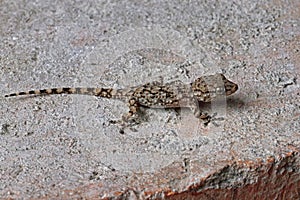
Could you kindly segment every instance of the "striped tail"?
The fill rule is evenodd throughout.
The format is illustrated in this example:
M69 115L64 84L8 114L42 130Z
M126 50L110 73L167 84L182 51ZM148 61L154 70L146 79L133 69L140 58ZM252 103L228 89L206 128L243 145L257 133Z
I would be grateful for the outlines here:
M120 94L117 94L121 91L108 88L49 88L51 89L34 90L23 92L12 93L7 95L5 95L5 97L9 97L25 95L43 95L62 94L76 94L89 95L98 96L106 98L112 98L118 96L120 96Z

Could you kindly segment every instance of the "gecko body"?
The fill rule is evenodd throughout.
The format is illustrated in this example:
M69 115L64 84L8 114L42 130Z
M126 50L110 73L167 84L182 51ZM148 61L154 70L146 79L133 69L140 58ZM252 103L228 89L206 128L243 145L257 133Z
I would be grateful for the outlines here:
M198 78L193 82L189 84L185 84L179 81L164 84L160 82L155 82L147 83L143 85L129 88L129 89L96 88L56 88L37 90L33 90L25 92L19 92L6 95L4 97L10 97L24 95L41 95L64 94L76 94L91 95L99 97L117 99L128 102L129 112L123 117L123 121L127 121L131 118L135 116L138 111L139 107L160 108L168 108L189 107L192 109L196 116L202 119L206 119L208 116L200 111L198 105L198 101L203 102L210 102L215 99L218 95L223 94L228 96L236 92L238 88L238 85L229 80L222 74L215 74L213 75L203 76Z

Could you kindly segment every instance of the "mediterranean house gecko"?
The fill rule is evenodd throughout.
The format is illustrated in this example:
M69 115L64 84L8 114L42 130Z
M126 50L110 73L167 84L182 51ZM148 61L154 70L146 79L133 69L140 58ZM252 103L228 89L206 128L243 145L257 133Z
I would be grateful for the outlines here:
M207 113L202 113L198 106L198 101L203 102L210 102L215 99L218 95L223 94L228 96L236 92L238 88L238 85L230 81L222 74L215 74L213 75L203 76L198 78L193 82L189 84L185 84L179 81L172 82L164 84L161 82L153 82L127 89L97 88L72 88L68 87L62 88L56 88L37 90L33 90L25 92L19 92L6 95L4 97L10 97L24 95L36 95L67 94L76 94L91 95L106 98L118 99L128 102L129 112L122 117L122 122L128 122L132 119L136 118L139 107L160 108L169 108L190 107L196 116L197 117L205 121L205 124L208 124L211 118ZM121 131L123 133L123 127Z

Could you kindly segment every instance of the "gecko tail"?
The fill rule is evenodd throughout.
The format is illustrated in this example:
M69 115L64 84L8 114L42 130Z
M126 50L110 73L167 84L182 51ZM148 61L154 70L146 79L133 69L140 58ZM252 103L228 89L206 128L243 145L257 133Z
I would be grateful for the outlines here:
M76 94L89 95L98 96L106 98L111 98L116 95L117 91L113 90L115 89L107 88L81 88L79 87L75 88L65 87L63 88L53 88L37 90L29 90L31 91L13 93L5 95L5 97L21 96L28 95L43 95L62 94Z

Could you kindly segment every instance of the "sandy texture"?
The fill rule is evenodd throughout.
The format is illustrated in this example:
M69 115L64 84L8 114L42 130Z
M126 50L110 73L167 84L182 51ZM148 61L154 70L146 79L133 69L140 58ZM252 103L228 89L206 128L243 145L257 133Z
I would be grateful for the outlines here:
M0 4L0 99L0 199L16 198L33 199L107 198L122 199L168 198L173 199L259 199L298 199L300 195L300 162L299 158L300 140L300 105L299 101L300 53L300 1L244 1L237 3L230 1L190 1L186 3L180 1L16 1L4 0ZM78 95L57 95L25 98L3 98L6 93L53 87L78 86L125 88L161 79L165 82L179 80L187 83L199 76L221 72L240 86L238 92L226 99L221 96L220 101L209 104L200 104L201 108L225 119L204 127L187 109L143 109L139 123L121 135L117 125L109 122L113 119L119 119L127 110L126 103L118 101Z

